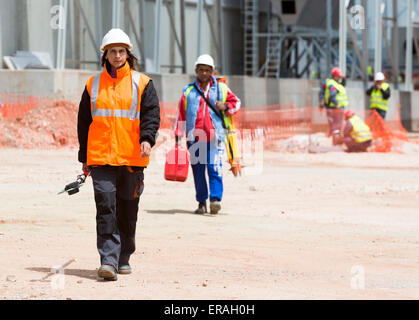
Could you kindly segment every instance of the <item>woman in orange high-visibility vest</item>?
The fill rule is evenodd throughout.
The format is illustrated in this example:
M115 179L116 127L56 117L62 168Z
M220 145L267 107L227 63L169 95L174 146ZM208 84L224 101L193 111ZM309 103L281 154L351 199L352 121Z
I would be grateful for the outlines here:
M131 52L132 45L127 34L120 29L112 29L104 36L100 50L103 52L102 61L103 71L87 81L79 107L78 118L79 160L83 165L83 171L91 174L93 183L97 214L96 213L97 247L100 255L101 265L98 271L98 276L106 280L117 280L117 274L131 274L130 257L135 250L135 234L138 211L139 199L143 189L144 169L149 163L149 158L160 123L159 100L151 79L145 75L132 70L137 59Z

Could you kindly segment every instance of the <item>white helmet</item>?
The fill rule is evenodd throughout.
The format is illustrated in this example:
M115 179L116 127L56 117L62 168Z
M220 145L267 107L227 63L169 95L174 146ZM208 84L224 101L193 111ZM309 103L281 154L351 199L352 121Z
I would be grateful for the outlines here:
M211 66L214 70L215 68L214 60L210 55L206 54L202 54L204 55L199 56L195 63L195 67L200 64L205 65Z
M385 77L383 73L381 72L377 72L379 73L376 73L375 77L375 81L384 81L385 79Z
M133 47L127 34L122 30L118 28L114 28L110 30L109 30L103 38L102 43L100 50L101 52L105 52L105 47L111 44L123 44L127 46L128 50L132 50L134 48Z

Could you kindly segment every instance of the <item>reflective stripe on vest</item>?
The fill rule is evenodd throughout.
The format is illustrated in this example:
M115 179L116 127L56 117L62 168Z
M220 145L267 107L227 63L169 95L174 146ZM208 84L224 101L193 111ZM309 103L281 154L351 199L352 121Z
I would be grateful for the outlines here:
M189 87L188 87L185 93L185 112L187 109L187 100L188 102L187 98L190 92L194 87L193 85Z
M218 83L219 87L221 88L222 94L222 98L221 102L224 104L225 103L227 99L228 91L227 86L223 83ZM231 127L232 123L233 123L231 117L232 116L229 116L225 115L224 111L221 111L224 116L223 120L227 128ZM186 114L187 106L187 99L190 92L194 87L194 85L191 86L186 89L185 94L185 112ZM205 113L205 108L204 111Z
M366 141L372 140L372 135L369 127L362 119L355 115L355 116L351 117L349 120L353 127L352 132L351 130L350 136L358 143L362 143Z
M374 88L371 93L370 102L370 108L373 109L380 109L384 111L388 111L388 99L383 99L382 91ZM382 88L385 91L391 86L387 83L383 83Z
M349 105L349 103L345 87L334 80L332 79L327 79L326 81L325 100L326 104L330 107L336 107L334 103L330 101L329 102L330 94L330 90L329 88L331 85L336 88L338 92L336 97L339 107L345 107Z
M228 92L226 86L220 83L219 86L221 87L222 93L222 103L225 103L227 99ZM194 87L194 85L189 86L185 92L185 112L187 109L187 99L190 92Z
M140 112L137 111L138 105L138 89L140 77L140 73L135 71L132 74L132 100L130 110L118 109L97 109L96 101L98 96L99 90L100 78L102 73L95 76L92 84L91 93L92 112L92 117L110 117L112 116L122 118L128 118L131 120L140 119Z

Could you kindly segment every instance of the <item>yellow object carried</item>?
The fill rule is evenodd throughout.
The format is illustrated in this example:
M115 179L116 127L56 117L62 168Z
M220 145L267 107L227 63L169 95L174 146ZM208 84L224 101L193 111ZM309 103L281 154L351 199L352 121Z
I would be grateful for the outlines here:
M235 130L233 119L231 115L226 115L223 110L223 117L224 127L226 128L226 132L225 143L228 156L228 160L231 166L230 171L236 176L241 175L242 167L240 163L240 156L238 148L237 134ZM227 80L223 77L217 78L217 82L221 84L222 83L227 84ZM225 103L227 96L227 90L222 90L223 96L222 102Z

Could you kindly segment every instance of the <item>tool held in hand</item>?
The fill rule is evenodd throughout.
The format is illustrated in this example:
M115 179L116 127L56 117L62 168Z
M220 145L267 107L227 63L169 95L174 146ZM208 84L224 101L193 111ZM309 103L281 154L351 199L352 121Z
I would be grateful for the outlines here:
M57 194L61 194L67 191L68 195L72 195L79 192L79 188L84 185L85 181L89 174L85 172L82 174L77 176L77 177L76 181L66 185L64 189Z
M220 119L221 119L223 128L226 132L225 143L229 160L231 166L230 170L233 174L236 177L241 174L243 166L240 163L240 158L237 151L237 140L236 133L234 129L234 123L231 116L227 116L223 111L221 111L214 107L204 94L198 88L195 83L195 88L197 91L203 98L207 104ZM222 80L218 81L224 82Z

